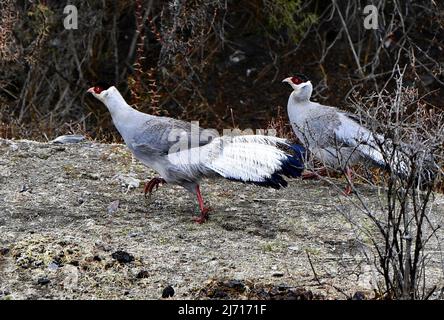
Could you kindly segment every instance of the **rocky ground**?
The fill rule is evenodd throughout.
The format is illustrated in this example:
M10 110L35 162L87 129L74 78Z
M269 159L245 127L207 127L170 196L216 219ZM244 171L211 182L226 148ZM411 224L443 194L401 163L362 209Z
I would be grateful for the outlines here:
M355 205L324 181L291 181L288 188L279 191L225 181L204 181L202 187L204 198L213 208L209 222L200 226L191 219L198 214L195 200L180 187L168 185L162 186L148 200L141 195L143 181L155 174L135 161L124 146L85 142L67 145L21 141L0 140L0 299L157 299L174 291L173 298L275 298L326 299L351 297L359 291L367 298L374 297L375 274L361 252L361 247L346 214L361 215ZM434 281L442 280L441 249L437 245L430 249L429 273ZM370 203L375 202L377 191L361 184L358 191ZM442 225L444 200L440 195L435 200L435 220Z

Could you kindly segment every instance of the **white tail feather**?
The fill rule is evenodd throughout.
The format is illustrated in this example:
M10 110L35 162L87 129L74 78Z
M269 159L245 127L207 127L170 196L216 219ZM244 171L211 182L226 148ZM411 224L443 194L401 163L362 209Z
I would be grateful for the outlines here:
M286 144L284 139L274 137L250 135L246 136L224 137L215 139L209 144L202 147L180 151L169 155L168 158L171 163L192 176L199 174L204 176L216 173L226 178L250 182L263 182L270 178L273 174L281 170L283 163L288 156L285 152L275 147L278 144Z

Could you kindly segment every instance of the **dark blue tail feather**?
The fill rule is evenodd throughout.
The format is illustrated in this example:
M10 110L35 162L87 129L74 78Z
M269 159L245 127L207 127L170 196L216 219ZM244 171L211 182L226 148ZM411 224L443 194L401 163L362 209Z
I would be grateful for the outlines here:
M300 145L295 144L290 146L291 150L293 150L294 154L288 156L287 161L284 162L282 168L281 173L288 177L300 177L304 169L304 160L306 155L306 151L304 147Z

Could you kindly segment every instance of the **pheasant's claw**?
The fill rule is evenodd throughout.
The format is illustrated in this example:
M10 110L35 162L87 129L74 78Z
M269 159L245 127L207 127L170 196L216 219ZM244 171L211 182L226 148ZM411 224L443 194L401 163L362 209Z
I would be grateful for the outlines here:
M209 212L213 209L209 207L204 207L202 211L201 210L201 215L198 217L194 217L193 219L196 223L200 224L204 223L208 220L209 216Z
M320 179L321 176L323 176L327 175L327 169L324 167L317 170L312 171L308 172L304 172L302 175L302 179L304 180L315 179Z
M150 196L155 186L157 192L158 188L158 186L166 183L166 181L162 178L156 177L154 178L153 178L149 181L145 183L144 190L144 195L146 199L148 193Z

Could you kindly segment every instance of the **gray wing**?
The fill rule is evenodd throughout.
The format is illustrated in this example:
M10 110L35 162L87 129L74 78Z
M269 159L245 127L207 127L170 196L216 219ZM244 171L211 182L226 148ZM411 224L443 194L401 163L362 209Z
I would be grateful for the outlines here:
M361 125L367 125L367 122L363 118L356 114L348 112L342 111L340 111L340 113L348 118L349 118L355 122Z
M199 126L186 122L166 117L154 117L145 121L139 130L140 133L135 134L132 143L133 148L141 152L148 152L152 154L165 155L175 148L179 149L202 146L210 142L212 140L202 140L201 137L202 130Z
M341 126L341 122L339 118L339 114L333 110L319 110L319 112L313 112L307 119L303 125L301 132L303 132L304 138L309 145L312 144L312 146L322 148L330 147L338 143L338 138L336 134L337 129ZM313 146L314 142L317 146Z
M377 133L371 131L362 125L360 119L351 118L349 114L332 107L314 113L307 121L307 125L308 135L312 137L320 148L333 148L340 152L343 147L353 154L359 153L360 157L369 160L375 165L385 169L390 166L400 177L408 177L412 165L411 160L412 156L415 152L415 147L411 145L404 143L396 147L393 145L393 141ZM420 174L423 181L430 181L436 171L436 165L431 154L424 154L423 167Z
M307 121L305 130L307 135L317 142L317 147L333 147L337 146L350 147L355 147L358 145L363 143L372 145L372 147L376 147L376 142L373 135L370 131L360 124L360 122L356 116L351 117L351 114L342 111L333 107L328 107L318 111L314 111Z
M378 145L375 139L377 136L355 121L351 119L344 113L332 107L325 107L318 110L313 111L306 121L303 132L306 142L311 150L315 148L323 150L328 153L331 157L336 158L341 162L347 163L356 161L358 156L368 159L382 167L384 163L382 155L378 150Z

